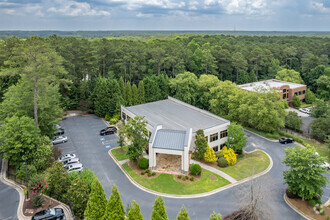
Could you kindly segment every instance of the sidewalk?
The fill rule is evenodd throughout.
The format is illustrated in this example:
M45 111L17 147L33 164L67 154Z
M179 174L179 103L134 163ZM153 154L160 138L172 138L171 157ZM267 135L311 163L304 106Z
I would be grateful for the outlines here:
M213 167L209 166L205 164L192 159L190 161L190 164L199 164L202 168L210 171L226 179L232 183L236 183L238 181L227 174Z

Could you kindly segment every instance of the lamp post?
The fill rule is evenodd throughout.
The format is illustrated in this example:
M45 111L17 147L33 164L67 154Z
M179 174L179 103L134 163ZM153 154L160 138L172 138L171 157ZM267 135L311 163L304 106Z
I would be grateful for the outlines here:
M27 196L26 200L28 197L28 184L27 171L27 162L22 163L26 166L26 181L27 193L26 196Z

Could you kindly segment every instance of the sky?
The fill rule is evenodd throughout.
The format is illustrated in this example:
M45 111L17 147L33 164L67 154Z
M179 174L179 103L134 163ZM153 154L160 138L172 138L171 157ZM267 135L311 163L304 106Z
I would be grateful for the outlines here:
M330 31L330 0L125 0L11 0L0 0L0 30L60 30L65 31L92 30L227 30L264 31Z

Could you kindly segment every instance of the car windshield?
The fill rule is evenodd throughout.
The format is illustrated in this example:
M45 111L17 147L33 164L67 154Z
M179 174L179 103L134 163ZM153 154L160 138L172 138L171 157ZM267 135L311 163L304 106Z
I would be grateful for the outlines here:
M55 209L51 208L53 209L49 209L50 212L48 213L51 215L55 215Z

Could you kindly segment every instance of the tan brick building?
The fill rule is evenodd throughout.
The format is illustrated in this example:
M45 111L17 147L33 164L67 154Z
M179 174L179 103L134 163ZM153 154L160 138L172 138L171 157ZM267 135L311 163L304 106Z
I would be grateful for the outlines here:
M262 88L267 90L271 89L275 89L280 93L281 99L286 99L291 107L291 103L293 99L294 95L298 96L302 102L305 102L306 90L307 89L306 85L295 83L283 81L275 79L269 79L271 80L267 80L239 85L238 85L240 88L249 91L257 91L258 88Z

